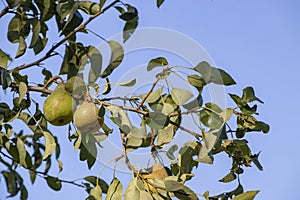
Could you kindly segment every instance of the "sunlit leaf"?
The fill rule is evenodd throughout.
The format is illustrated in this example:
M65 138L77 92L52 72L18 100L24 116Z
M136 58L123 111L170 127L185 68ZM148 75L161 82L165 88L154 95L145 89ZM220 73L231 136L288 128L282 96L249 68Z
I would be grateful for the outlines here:
M167 151L166 154L169 159L174 160L176 159L174 155L174 152L178 150L178 146L176 145L171 146Z
M16 56L14 57L16 58L21 57L26 51L27 45L25 41L24 37L20 36L19 39L19 44Z
M56 143L54 137L51 135L52 134L46 131L44 131L42 132L45 139L45 150L43 158L43 160L45 159L53 153L56 147Z
M123 187L120 181L116 178L114 178L109 187L107 192L106 199L107 200L121 200L122 198L123 191Z
M222 182L227 183L232 181L236 179L238 177L234 174L236 173L231 172L229 173L221 179L218 181Z
M231 200L253 200L259 192L258 190L256 191L248 191L244 193L238 195Z
M95 188L92 189L90 193L90 197L94 198L92 199L95 200L102 200L102 191L100 186L98 185L96 185Z
M155 91L151 92L149 96L147 97L146 101L147 103L151 103L155 102L160 98L161 98L162 93L162 89L161 87ZM145 94L140 95L143 100L148 94L149 93L147 93Z
M95 176L88 176L83 179L87 181L90 183L94 186L98 185L97 184L97 183L99 184L101 188L103 193L107 193L109 187L107 183L103 180L99 178L98 178ZM98 179L98 182L97 181Z
M90 15L93 15L99 12L101 8L102 7L98 4L94 2L90 1L80 1L78 8L79 9L80 9L86 13Z
M136 186L136 178L135 178L131 180L128 185L125 193L125 197L124 200L140 200L140 192Z
M1 68L5 68L6 69L8 65L8 61L11 61L12 60L10 56L0 49L0 66Z
M130 87L135 85L136 83L136 79L134 78L130 80L125 82L117 83L118 85L123 86Z
M26 152L27 154L26 149L24 143L21 139L17 138L17 148L19 156L19 161L21 165L26 167L26 161L25 163L26 156Z
M25 96L27 92L27 86L24 82L20 82L19 87L19 102L18 103L20 104L22 100Z
M185 90L180 88L173 88L171 93L172 97L172 98L176 104L180 106L184 104L190 99L194 96L193 95L189 90Z

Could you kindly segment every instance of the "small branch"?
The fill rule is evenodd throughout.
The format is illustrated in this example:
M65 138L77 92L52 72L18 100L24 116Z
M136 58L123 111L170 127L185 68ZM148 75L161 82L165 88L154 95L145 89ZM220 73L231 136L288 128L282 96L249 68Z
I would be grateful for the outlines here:
M159 81L159 79L157 79L152 85L151 89L150 90L147 94L142 100L139 105L138 105L136 109L139 110L140 108L144 103L153 91L155 87Z
M58 75L51 77L44 86L44 88L48 88L50 84L54 82L54 81L58 79L63 83L64 83L64 80Z
M99 99L101 101L105 101L118 100L129 101L136 100L139 98L137 97L122 97L118 96L116 97L111 97Z
M170 120L170 124L171 124L188 133L193 136L197 139L201 138L203 137L199 134L191 130L181 126L175 122L171 121Z
M51 94L52 92L53 91L46 89L48 88L36 86L29 86L27 87L28 91L43 92L41 93ZM12 88L17 88L20 86L16 83L12 82L10 86Z
M122 147L123 155L122 157L124 158L125 162L129 169L130 170L134 173L138 173L137 172L131 163L130 163L129 159L127 155L126 148L126 140L125 135L120 128L120 132L122 143Z
M0 19L6 14L7 14L9 10L9 6L6 6L0 13Z
M78 187L85 188L85 186L81 184L75 183L75 181L73 181L63 180L58 178L59 181L65 183L71 184L76 186ZM25 168L24 166L24 168L33 172L37 174L40 174L44 176L45 177L53 177L44 172L33 170L35 169L29 168ZM15 160L10 156L1 151L0 150L0 154L16 163L20 165L20 163Z
M70 38L75 34L85 29L87 25L97 17L102 14L113 6L121 0L116 0L114 1L102 10L92 16L86 21L81 25L71 32L61 40L53 46L52 47L44 56L37 60L33 62L26 65L22 65L9 70L9 72L15 71L19 71L24 69L29 68L33 66L38 65L45 60L54 55L56 55L57 54L52 54L55 50Z

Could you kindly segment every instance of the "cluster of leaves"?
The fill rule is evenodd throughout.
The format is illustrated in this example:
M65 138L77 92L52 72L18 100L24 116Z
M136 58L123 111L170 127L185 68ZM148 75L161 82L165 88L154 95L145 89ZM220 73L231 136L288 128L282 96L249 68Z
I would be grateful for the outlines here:
M106 199L121 199L125 191L125 199L170 199L174 197L181 199L198 199L198 195L184 184L195 176L193 172L200 163L213 164L214 156L220 153L226 153L232 160L232 166L229 173L219 181L227 183L238 179L238 187L232 191L215 196L210 196L208 191L201 196L206 199L253 199L259 191L244 192L238 176L244 172L244 168L254 164L262 171L262 167L258 159L259 154L253 154L245 137L247 132L269 132L269 125L256 119L258 105L250 105L255 101L264 103L255 96L253 88L249 87L245 88L241 97L234 94L230 94L237 108L222 108L211 102L205 102L201 92L210 84L229 86L236 84L232 77L223 70L212 66L204 61L193 67L171 66L166 58L160 57L150 60L147 67L148 71L159 68L161 72L157 74L150 90L143 94L126 98L119 97L125 104L118 105L109 103L112 86L109 77L122 62L124 57L123 45L115 41L105 41L111 50L110 63L102 70L102 54L95 46L82 44L75 38L78 33L86 34L90 32L86 27L89 22L113 6L120 13L119 18L124 20L123 41L126 42L134 32L138 25L138 10L131 5L115 0L105 8L105 0L99 2L66 0L25 0L13 1L7 0L8 6L7 12L14 15L8 25L7 37L10 42L19 44L15 59L24 56L27 49L33 49L35 54L43 53L48 45L47 33L49 20L54 19L57 25L59 35L62 39L50 48L43 57L31 63L10 69L8 67L11 57L0 48L0 83L4 91L10 89L13 94L17 93L19 97L14 97L11 104L7 102L0 102L0 164L6 167L2 172L10 198L20 193L21 199L28 199L28 194L22 178L17 170L21 167L28 170L32 184L37 176L44 178L50 188L57 191L62 188L62 182L85 188L89 199L97 200L102 198L102 193L106 194ZM63 170L63 163L60 159L60 147L56 137L48 127L48 123L35 100L30 95L32 91L41 92L43 97L53 92L47 88L58 74L66 78L66 90L72 94L76 103L80 104L90 90L102 95L93 97L93 101L99 105L98 117L107 119L99 132L83 133L77 130L72 134L69 125L69 139L74 143L74 149L80 151L79 159L86 162L89 168L94 166L97 156L97 146L112 134L120 134L124 151L122 155L117 161L123 158L133 174L133 178L125 190L117 176L109 184L94 175L83 178L81 183L64 180L49 174L53 161L56 161L59 171ZM34 86L29 84L28 75L22 75L21 70L34 66L39 66L47 59L58 54L54 50L66 42L60 72L53 77L51 69L43 68L41 72L44 78L40 83ZM159 173L154 171L154 167L147 169L135 169L126 155L140 148L147 148L155 161L159 159L161 153L165 153L171 162L170 166L163 166ZM184 80L196 90L196 95L190 90L159 85L158 83L168 82L170 75L177 74L182 69L186 70ZM172 143L175 136L180 131L192 135L193 139L180 146ZM32 133L26 134L22 131L16 134L11 123L17 119L23 121ZM182 122L187 115L196 116L198 130L189 130ZM118 86L129 87L135 85L136 79L117 84ZM126 111L134 112L140 121L131 122ZM90 68L87 82L84 81L82 72L89 63ZM236 129L232 130L227 122L236 116ZM106 86L100 93L98 81ZM157 0L157 8L165 1Z

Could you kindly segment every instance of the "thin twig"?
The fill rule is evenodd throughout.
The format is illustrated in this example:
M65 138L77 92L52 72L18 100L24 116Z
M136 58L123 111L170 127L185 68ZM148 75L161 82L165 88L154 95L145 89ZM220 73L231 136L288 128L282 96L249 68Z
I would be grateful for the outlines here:
M114 1L102 10L92 16L81 25L74 30L70 32L70 33L57 43L54 45L52 47L44 56L37 60L33 62L26 65L24 65L18 66L8 71L10 72L15 71L19 71L39 64L53 55L52 53L60 46L75 34L85 29L87 25L97 17L102 14L113 6L121 0L116 0Z
M171 124L186 132L190 134L196 138L198 139L203 137L199 134L195 132L180 125L175 122L174 122L170 120L170 124Z
M144 103L153 91L155 87L159 81L161 79L157 79L152 85L151 89L149 91L146 95L142 100L139 105L138 105L136 109L139 110L140 108Z
M127 155L126 148L126 142L125 133L123 133L123 132L120 128L120 132L122 143L123 159L124 157L125 162L129 169L130 170L134 173L138 173L137 172L133 165L131 164Z

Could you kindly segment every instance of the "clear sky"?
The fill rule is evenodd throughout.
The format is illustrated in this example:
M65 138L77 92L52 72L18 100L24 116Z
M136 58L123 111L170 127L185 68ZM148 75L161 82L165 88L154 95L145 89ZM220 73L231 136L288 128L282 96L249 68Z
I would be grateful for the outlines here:
M202 0L196 1L166 0L160 9L156 9L154 0L142 1L135 1L131 0L130 3L138 8L140 16L140 27L157 27L166 28L180 32L190 37L205 48L217 66L224 69L233 76L238 85L229 88L228 92L240 93L245 86L253 86L258 97L264 101L265 105L259 105L259 119L265 121L271 125L271 130L269 134L251 133L247 135L254 153L261 151L260 160L264 168L262 172L253 167L245 170L246 172L241 178L246 190L262 190L256 198L260 200L277 199L300 199L299 189L300 167L300 160L298 159L300 135L298 128L300 108L299 104L300 96L299 60L300 54L300 16L299 12L300 4L299 0ZM195 171L200 175L194 181L191 187L202 193L208 190L214 194L234 188L235 184L224 185L217 181L228 172L230 164L221 156L216 158L213 167L202 165ZM72 179L90 174L97 174L102 167L97 164L89 173L87 169L86 164L78 161L78 153L74 152L72 144L68 142L66 135L67 127L53 130L60 138L62 145L62 160L64 164L64 170L60 176L66 179ZM29 191L29 199L55 199L83 199L87 196L84 191L69 185L65 184L60 192L54 192L48 189L44 180L38 178L36 184L28 187ZM120 33L123 22L117 18L117 13L114 9L103 15L102 19L90 24L89 28L106 37ZM95 37L79 37L83 41L100 43L99 39ZM130 69L129 65L116 70L116 75L121 75ZM1 180L0 187L0 199L4 199L4 186ZM104 177L111 178L109 170L104 170ZM8 48L7 43L0 41L1 47ZM119 178L128 177L128 174L119 173ZM52 65L59 66L59 62L51 60ZM0 28L1 35L5 34L6 28ZM0 27L7 27L1 18ZM145 56L143 63L147 63L149 59ZM14 52L15 46L8 51ZM29 186L28 177L24 177ZM186 45L179 42L178 46ZM53 25L53 34L56 30ZM138 60L143 60L141 55ZM58 66L54 72L59 70Z

